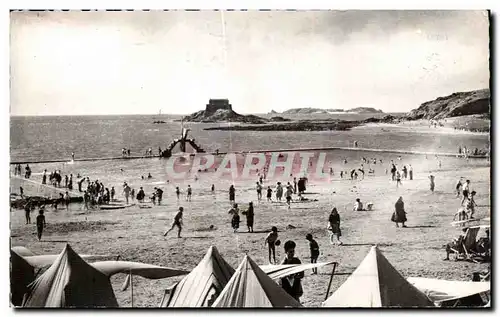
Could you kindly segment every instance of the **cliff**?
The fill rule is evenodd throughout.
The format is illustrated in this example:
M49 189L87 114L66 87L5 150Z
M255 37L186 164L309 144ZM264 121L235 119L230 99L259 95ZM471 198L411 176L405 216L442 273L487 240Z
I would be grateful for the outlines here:
M432 119L436 120L445 118L479 114L488 115L490 111L490 93L489 89L484 89L474 91L454 93L448 96L438 98L434 100L423 103L420 107L411 111L405 118L409 120L426 119Z

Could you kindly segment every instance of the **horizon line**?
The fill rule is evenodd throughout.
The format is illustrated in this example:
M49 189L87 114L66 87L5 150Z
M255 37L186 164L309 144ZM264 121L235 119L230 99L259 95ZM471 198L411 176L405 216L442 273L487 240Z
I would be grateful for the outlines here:
M67 117L90 116L149 116L147 115L154 116L188 116L192 114L180 114L164 113L160 114L156 113L136 113L134 114L25 114L17 115L9 114L9 117ZM361 113L364 114L370 115L379 114L401 114L408 113L411 111L405 111L401 112L393 112L371 113ZM243 115L269 115L273 113L268 112L266 113L249 113ZM344 112L346 114L361 114L354 112ZM276 115L284 113L281 112L277 112ZM338 112L340 114L343 112Z

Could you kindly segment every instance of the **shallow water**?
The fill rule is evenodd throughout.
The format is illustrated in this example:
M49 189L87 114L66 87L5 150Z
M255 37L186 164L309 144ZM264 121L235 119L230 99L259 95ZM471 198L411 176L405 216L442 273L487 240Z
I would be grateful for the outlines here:
M142 155L151 146L155 155L158 151L158 147L164 148L174 139L180 137L181 123L171 121L179 117L162 116L167 124L152 124L156 116L86 116L44 117L11 117L11 133L10 152L12 161L23 160L29 161L70 159L73 151L76 158L87 158L121 156L121 148L131 148L131 155ZM404 129L373 127L356 128L350 131L289 132L285 131L270 132L250 131L204 131L205 127L218 126L218 124L189 123L184 126L191 129L190 135L204 149L209 152L218 149L222 152L230 151L284 149L312 147L351 146L356 139L359 143L359 147L385 149L429 151L456 153L458 146L476 147L480 148L487 147L489 136L485 134L449 134L415 131Z

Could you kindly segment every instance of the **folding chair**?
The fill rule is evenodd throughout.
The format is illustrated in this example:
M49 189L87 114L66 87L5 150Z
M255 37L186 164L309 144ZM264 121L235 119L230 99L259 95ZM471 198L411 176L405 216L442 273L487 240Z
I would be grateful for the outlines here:
M463 247L465 254L465 260L470 260L477 263L480 261L477 261L472 257L476 255L475 249L476 251L477 241L477 236L480 229L480 227L469 227L467 230L465 238L463 242Z

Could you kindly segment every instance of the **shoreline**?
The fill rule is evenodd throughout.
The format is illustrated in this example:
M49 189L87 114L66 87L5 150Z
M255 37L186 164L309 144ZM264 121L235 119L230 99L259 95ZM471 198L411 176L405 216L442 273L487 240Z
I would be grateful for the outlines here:
M337 150L350 151L367 152L390 153L400 154L440 156L451 157L457 157L458 153L444 152L427 152L406 150L386 149L365 148L357 147L316 147L314 148L305 148L283 149L260 150L225 152L185 153L185 155L194 156L198 155L202 156L207 155L215 155L213 156L232 154L270 153L288 152L321 151L330 151ZM28 161L11 161L9 165L26 164L36 164L59 163L81 162L96 161L134 160L143 159L163 159L156 155L152 156L141 156L123 157L119 156L115 157L87 158L75 159L74 161L60 160L50 160ZM488 155L470 155L469 158L476 159L484 159L488 158ZM177 156L174 155L171 157L175 158Z

